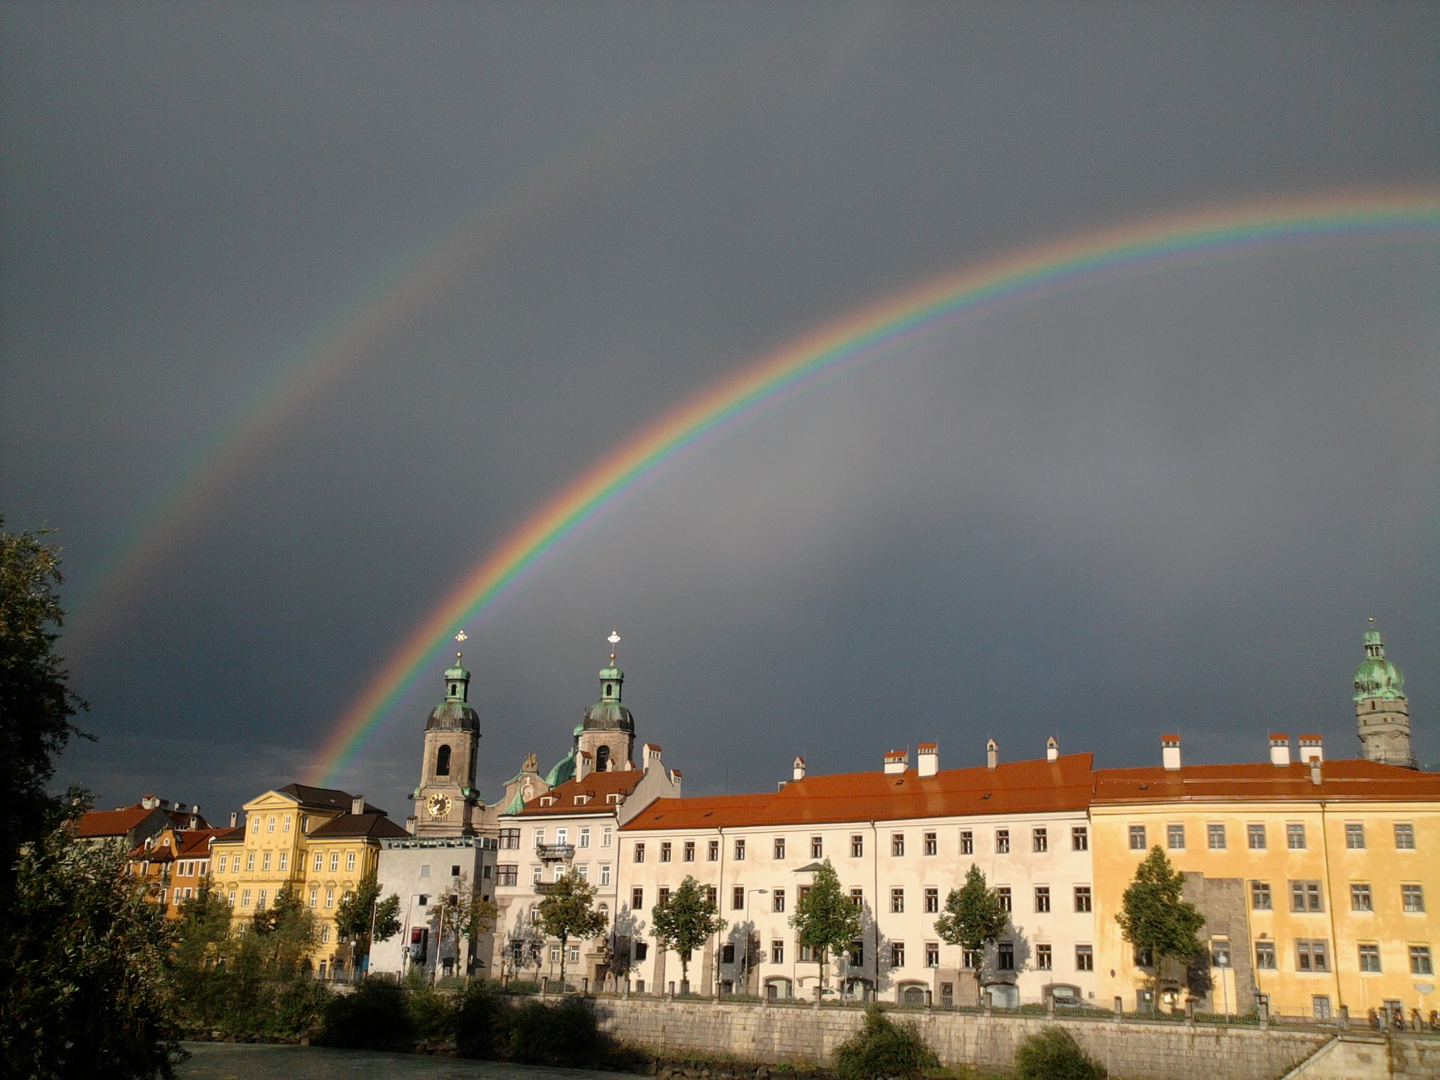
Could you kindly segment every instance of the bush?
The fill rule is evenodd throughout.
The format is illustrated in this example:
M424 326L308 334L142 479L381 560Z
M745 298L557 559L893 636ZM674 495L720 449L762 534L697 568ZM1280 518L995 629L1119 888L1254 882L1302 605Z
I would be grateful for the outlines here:
M426 1040L443 1040L452 1037L455 1032L456 1006L452 999L426 984L409 988L407 1010L415 1037Z
M577 1067L595 1064L605 1054L594 1013L580 998L570 998L558 1005L552 1006L533 1001L508 1011L509 1029L506 1057L511 1060L526 1063Z
M938 1067L938 1060L912 1023L893 1023L877 1006L872 1005L867 1010L863 1028L835 1050L832 1059L832 1069L841 1080L870 1080L874 1078L914 1076L924 1069Z
M1020 1080L1104 1080L1107 1074L1106 1069L1087 1055L1068 1031L1059 1027L1051 1026L1022 1040L1015 1054L1015 1069Z
M404 987L385 979L372 978L364 981L355 992L349 995L335 995L325 1008L323 1027L318 1040L322 1045L362 1049L409 1049L416 1040L415 1024L407 1007L409 995Z
M458 1053L463 1057L488 1059L498 1057L509 1038L508 1016L510 1008L493 987L483 984L475 984L460 999L456 1013L456 1040Z

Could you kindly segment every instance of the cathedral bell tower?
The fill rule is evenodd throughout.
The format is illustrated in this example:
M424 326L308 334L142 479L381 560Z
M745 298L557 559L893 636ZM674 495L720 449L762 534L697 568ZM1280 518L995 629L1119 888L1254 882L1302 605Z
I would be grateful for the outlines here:
M616 656L612 650L607 666L599 671L601 699L586 710L582 724L576 735L576 751L591 753L594 771L616 771L630 768L633 757L634 723L632 714L621 702L624 675L617 665ZM621 638L612 631L609 640L613 649Z
M1381 634L1372 624L1364 635L1365 658L1355 671L1353 700L1356 708L1358 733L1364 758L1375 762L1412 768L1417 767L1411 751L1408 705L1403 689L1403 674L1394 663L1386 659Z
M445 671L446 698L430 712L426 725L420 784L411 795L415 799L416 835L422 837L469 835L476 831L477 809L481 806L475 782L480 725L477 712L467 704L470 673L460 664L464 654L457 652L455 665ZM463 631L456 638L463 642L465 638Z

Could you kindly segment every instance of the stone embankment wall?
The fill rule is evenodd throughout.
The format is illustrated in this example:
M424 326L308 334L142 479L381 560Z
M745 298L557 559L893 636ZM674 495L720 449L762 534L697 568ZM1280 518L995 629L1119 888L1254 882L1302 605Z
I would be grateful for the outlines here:
M896 1018L912 1021L945 1066L968 1065L991 1070L1010 1070L1019 1041L1052 1023L1065 1026L1088 1053L1105 1065L1112 1077L1134 1080L1326 1080L1342 1076L1349 1080L1417 1080L1439 1076L1440 1040L1424 1036L1395 1036L1330 1047L1334 1036L1315 1030L1253 1027L1187 1026L1166 1022L1060 1019L935 1011L897 1013ZM663 1056L693 1054L776 1064L825 1065L835 1047L852 1035L863 1023L862 1010L637 998L602 998L594 1002L601 1029L627 1044L647 1047ZM1333 1056L1340 1073L1297 1068L1313 1057L1317 1067Z

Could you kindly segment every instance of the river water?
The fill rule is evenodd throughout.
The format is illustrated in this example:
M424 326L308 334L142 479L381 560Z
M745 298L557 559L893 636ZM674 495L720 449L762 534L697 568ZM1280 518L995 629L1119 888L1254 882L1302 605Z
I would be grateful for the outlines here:
M186 1043L185 1047L193 1056L177 1068L179 1080L360 1080L367 1077L382 1080L567 1080L614 1080L617 1074L530 1066L422 1055L339 1050L287 1045L211 1043Z

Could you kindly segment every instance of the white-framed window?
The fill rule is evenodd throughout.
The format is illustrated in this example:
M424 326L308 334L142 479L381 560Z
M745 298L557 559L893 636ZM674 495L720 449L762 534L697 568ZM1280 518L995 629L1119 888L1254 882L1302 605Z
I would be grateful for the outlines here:
M267 833L274 833L276 825L276 818L273 814L268 817L267 829Z
M347 853L346 858L346 870L352 872L356 869L356 853L352 851Z
M1185 829L1183 824L1171 824L1167 826L1167 845L1170 850L1185 850Z
M568 843L568 827L557 827L556 832L556 843L561 845Z
M600 884L607 887L611 882L611 865L607 863L600 866Z
M1370 884L1366 882L1351 882L1350 887L1352 906L1352 911L1361 912L1373 912L1373 901Z
M248 852L246 862L246 871L254 871L255 853L253 852Z
M1396 850L1415 850L1414 828L1412 823L1395 823L1394 828Z
M287 833L291 831L293 816L289 814L285 814L283 821L283 832Z
M271 866L271 861L272 853L268 851L263 853L262 860L262 871L269 871Z
M591 831L589 827L580 827L578 837L578 847L582 849L588 848L590 844Z
M1247 831L1248 847L1252 850L1267 850L1266 826L1262 823L1252 823L1247 825Z
M1079 826L1073 826L1071 830L1072 836L1072 850L1077 851L1084 851L1088 850L1088 827L1081 825Z
M313 872L317 873L322 871L323 865L323 853L318 851L314 855Z
M313 909L318 907L318 887L311 887L309 894L309 907Z
M1292 850L1304 850L1307 846L1305 827L1303 823L1291 823L1286 826L1288 848Z
M1207 835L1208 845L1211 850L1225 850L1227 846L1226 830L1223 823L1209 823L1207 827Z
M1032 829L1032 851L1036 853L1043 853L1048 851L1048 830L1044 827L1036 827Z
M613 831L611 826L603 826L601 834L601 846L607 848L611 846L612 842L612 833Z
M1147 847L1146 826L1142 825L1129 825L1129 846L1131 850L1145 851Z
M339 851L335 851L331 853L330 858L329 870L332 872L338 872L339 866Z
M1378 943L1359 943L1358 948L1359 970L1363 973L1380 973L1382 969L1380 951Z
M334 906L334 888L330 888L326 890L326 898L325 907L331 910Z
M1423 913L1425 909L1423 890L1423 886L1419 884L1402 884L1401 888L1402 896L1402 910L1408 913Z
M1366 847L1363 823L1347 823L1345 827L1346 843L1347 848L1353 850L1362 850Z

